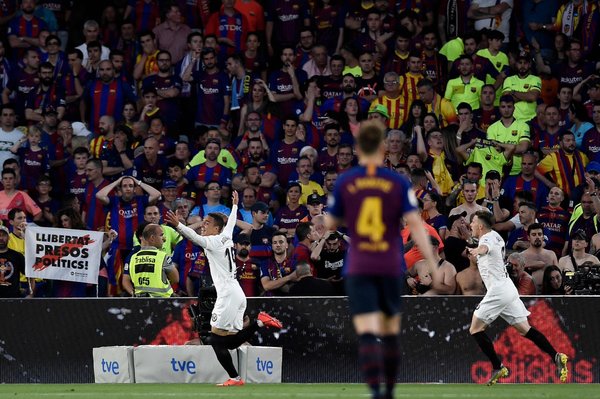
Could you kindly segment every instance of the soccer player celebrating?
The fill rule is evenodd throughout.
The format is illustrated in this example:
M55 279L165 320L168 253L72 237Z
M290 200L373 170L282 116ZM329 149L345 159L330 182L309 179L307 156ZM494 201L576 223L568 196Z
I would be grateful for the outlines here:
M400 232L402 217L406 220L412 236L428 263L431 273L437 268L430 243L418 211L416 198L408 180L403 176L384 167L385 149L385 126L376 120L362 123L357 138L357 150L359 157L359 166L351 169L339 177L329 203L328 227L332 230L345 221L351 240L345 272L346 290L355 328L359 338L359 364L364 378L371 390L373 398L393 398L400 353L399 344L401 300L401 293L404 282L405 267ZM381 374L385 379L385 393L380 397L380 384Z
M561 382L566 382L568 375L567 363L568 359L567 355L557 352L544 335L529 325L527 317L530 313L520 299L516 286L512 282L504 266L505 244L501 236L491 228L494 223L492 215L486 211L479 211L474 214L471 224L472 234L479 239L478 247L469 249L470 254L477 257L477 263L481 277L487 289L487 293L474 312L470 328L470 334L474 337L481 349L491 361L493 370L487 385L493 385L501 378L509 377L509 369L501 363L490 339L484 331L487 327L500 316L516 329L523 336L534 342L540 349L552 357L556 365Z
M210 267L210 271L217 293L217 298L211 319L211 333L210 342L219 362L231 378L219 386L233 386L244 385L244 381L240 377L234 365L229 351L238 347L249 339L262 326L282 329L282 324L276 319L264 312L260 312L256 321L243 329L243 319L246 306L246 298L243 291L236 278L236 265L234 257L232 234L236 222L238 195L234 190L232 198L232 210L227 222L225 215L218 213L211 213L205 217L203 236L199 235L192 229L180 223L178 218L172 211L168 211L165 220L185 237L194 243L204 248Z

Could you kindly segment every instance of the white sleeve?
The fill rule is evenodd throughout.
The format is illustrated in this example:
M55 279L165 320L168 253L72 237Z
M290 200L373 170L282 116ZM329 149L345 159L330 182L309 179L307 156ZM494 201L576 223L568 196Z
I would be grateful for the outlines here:
M210 237L205 237L198 234L192 229L186 226L181 223L179 223L176 229L179 232L186 238L193 242L193 243L202 247L206 249L213 249L215 248L214 244L214 240L210 240Z
M222 234L231 239L232 239L233 233L237 219L237 214L238 206L234 205L231 209L230 215L229 215L227 223L223 230Z

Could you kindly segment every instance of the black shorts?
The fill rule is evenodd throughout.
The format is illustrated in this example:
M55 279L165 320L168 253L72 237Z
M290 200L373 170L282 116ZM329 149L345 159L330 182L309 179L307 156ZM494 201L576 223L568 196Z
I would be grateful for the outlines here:
M356 315L381 311L386 315L391 316L401 313L402 309L402 302L401 297L403 292L404 280L402 277L376 276L347 276L345 279L346 292L349 298L349 305L351 314Z

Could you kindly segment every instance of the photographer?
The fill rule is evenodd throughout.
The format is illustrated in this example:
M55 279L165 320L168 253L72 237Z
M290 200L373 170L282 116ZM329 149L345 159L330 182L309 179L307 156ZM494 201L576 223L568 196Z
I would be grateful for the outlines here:
M532 277L524 271L525 267L525 257L520 253L515 252L509 255L506 264L507 273L515 285L520 296L521 295L536 295L536 287Z
M586 233L583 229L579 229L572 235L571 244L571 250L569 254L560 258L558 265L559 268L562 273L569 271L575 271L586 262L591 262L594 264L600 264L600 260L596 256L586 253L586 249L588 245L588 241Z
M552 265L548 265L544 270L542 285L542 295L572 295L573 291L572 287L564 285L563 273L561 271L558 266Z

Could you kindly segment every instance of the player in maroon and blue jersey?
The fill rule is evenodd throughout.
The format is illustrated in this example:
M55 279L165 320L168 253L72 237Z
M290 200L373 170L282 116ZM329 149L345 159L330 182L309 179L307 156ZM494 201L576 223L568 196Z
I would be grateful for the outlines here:
M87 85L83 95L84 103L87 112L83 112L83 115L88 122L88 126L96 133L98 130L98 123L101 116L106 115L114 116L116 124L122 120L122 112L125 101L130 100L135 101L136 97L131 87L120 80L114 79L114 67L110 61L106 60L100 62L98 70L99 78L91 82Z
M399 346L401 295L406 268L403 256L403 244L399 233L403 217L411 232L411 236L427 260L431 274L437 269L431 246L417 208L417 200L408 180L383 166L385 153L385 126L376 121L362 123L357 138L357 150L360 165L346 172L338 178L332 195L329 199L328 225L334 231L341 222L346 224L351 241L344 267L346 285L354 326L359 338L359 364L364 378L371 389L373 398L393 398L400 353ZM380 375L384 376L385 394L380 396Z

